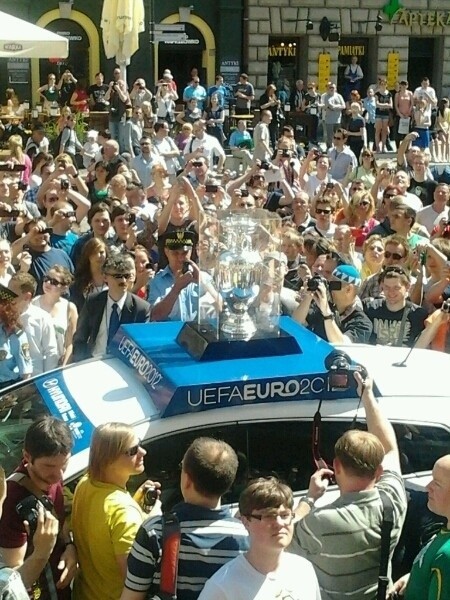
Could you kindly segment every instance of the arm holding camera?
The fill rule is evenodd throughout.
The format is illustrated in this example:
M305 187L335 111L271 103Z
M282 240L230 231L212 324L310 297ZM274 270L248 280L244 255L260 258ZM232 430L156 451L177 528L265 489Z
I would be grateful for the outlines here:
M382 463L383 469L388 469L397 473L401 473L401 468L398 447L395 432L391 424L381 410L375 397L373 391L373 379L368 375L364 380L360 372L357 371L353 373L357 384L357 390L358 394L361 398L365 412L368 432L376 436L382 444L385 454Z
M313 292L313 298L320 311L323 319L326 336L328 341L333 344L337 344L352 343L351 339L343 333L336 322L334 313L329 304L327 290L324 282L321 281L317 286L317 290Z
M24 583L25 587L29 588L39 577L47 563L55 545L58 536L59 524L58 520L40 504L37 513L37 523L35 532L32 538L33 544L33 552L26 558L27 543L17 548L6 548L2 547L0 550L4 561L7 566L18 570ZM28 524L26 523L27 528L29 532Z
M72 202L76 206L75 210L76 220L79 224L87 214L91 206L91 202L83 195L79 192L72 189L67 190L67 199Z

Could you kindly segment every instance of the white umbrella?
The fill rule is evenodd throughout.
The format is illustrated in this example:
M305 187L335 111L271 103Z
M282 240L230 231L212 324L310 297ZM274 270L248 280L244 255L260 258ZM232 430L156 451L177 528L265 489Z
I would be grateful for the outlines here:
M67 39L52 32L6 13L0 11L0 58L67 58L69 49L68 43Z
M139 34L145 30L145 16L143 0L104 0L102 12L101 27L103 30L103 40L106 58L115 58L117 63L121 69L123 79L126 79L126 65L130 65L130 58L139 49Z

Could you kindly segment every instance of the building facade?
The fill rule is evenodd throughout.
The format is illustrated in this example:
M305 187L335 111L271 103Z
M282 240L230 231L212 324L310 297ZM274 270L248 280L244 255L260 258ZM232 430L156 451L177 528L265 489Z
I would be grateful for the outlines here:
M170 68L181 90L189 80L192 68L197 68L203 84L212 85L217 72L222 71L230 83L234 83L242 67L243 7L244 0L196 0L195 6L188 1L186 6L180 6L179 0L144 0L145 18L145 31L139 35L139 49L133 56L127 71L127 78L130 85L136 77L144 77L151 89L165 68ZM21 99L38 100L37 89L46 82L48 73L54 72L58 78L68 67L77 78L83 78L88 85L94 82L95 73L101 71L105 74L106 82L110 80L115 64L115 60L106 58L102 41L101 19L103 0L39 0L2 0L0 10L44 27L69 39L70 54L67 60L47 59L43 60L15 59L0 59L0 93L3 98L6 87L13 87ZM186 35L183 40L173 41L168 31L167 40L154 41L154 25L167 26L183 23Z
M388 87L393 87L396 81L402 79L408 79L410 90L419 85L423 76L429 77L439 96L450 94L450 2L446 0L344 0L248 0L249 33L248 38L248 72L257 89L257 94L262 93L268 83L274 82L279 89L292 87L296 79L313 80L318 83L320 91L325 91L326 82L330 79L336 81L339 89L343 89L344 71L352 56L356 56L364 74L361 88L363 96L368 85L376 83L379 76L388 76ZM339 41L324 40L324 16L328 21L328 29Z

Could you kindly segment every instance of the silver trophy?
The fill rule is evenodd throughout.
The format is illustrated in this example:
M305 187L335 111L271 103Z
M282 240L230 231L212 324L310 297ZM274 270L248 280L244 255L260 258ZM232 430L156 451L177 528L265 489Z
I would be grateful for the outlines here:
M220 331L231 339L245 340L251 338L258 328L249 314L249 309L259 294L261 282L262 264L262 256L255 246L255 235L259 223L248 214L242 213L229 213L219 222L222 234L220 244L223 249L218 255L214 277L217 288L224 302L221 318Z

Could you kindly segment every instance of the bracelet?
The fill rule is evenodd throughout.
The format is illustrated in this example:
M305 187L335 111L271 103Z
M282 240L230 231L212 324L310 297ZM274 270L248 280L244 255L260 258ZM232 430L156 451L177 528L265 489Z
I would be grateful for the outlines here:
M300 498L299 503L299 504L303 502L305 503L312 509L314 508L315 500L310 497L304 496Z
M66 549L69 545L73 545L75 548L75 544L73 540L70 540L66 542L64 546Z
M78 178L79 176L79 172L77 171L73 176L73 178Z
M322 315L324 321L325 320L330 320L334 319L334 315L335 314L331 313L328 315Z

